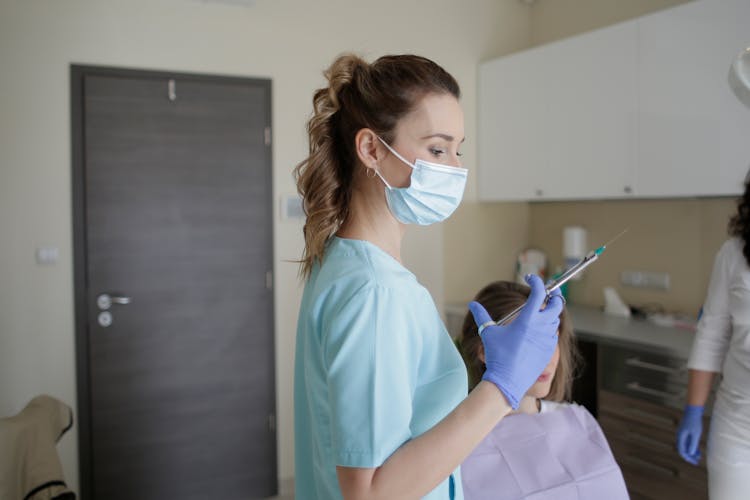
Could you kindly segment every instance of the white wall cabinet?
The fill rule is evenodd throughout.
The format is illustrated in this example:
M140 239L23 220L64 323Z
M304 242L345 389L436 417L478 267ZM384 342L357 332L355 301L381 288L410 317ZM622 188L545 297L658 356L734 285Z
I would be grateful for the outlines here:
M638 20L640 53L638 63L638 117L637 194L643 197L733 195L742 192L742 182L750 162L750 110L741 105L727 83L728 67L743 47L750 46L750 0L700 0Z
M547 136L545 147L549 160L547 180L549 185L544 191L548 197L563 199L624 196L632 193L633 177L633 156L636 132L634 111L636 103L635 83L636 67L636 26L629 22L592 36L577 37L550 47L547 52L548 86L546 97L548 101Z
M546 55L542 50L533 49L523 53L510 56L480 66L478 108L479 196L481 200L521 200L543 195L545 187L545 175L548 171L549 160L545 146L548 109L547 101L539 96L545 96L548 75L544 64Z
M481 200L547 200L734 195L741 192L742 180L750 162L750 112L738 102L726 83L728 68L733 58L750 40L750 0L699 0L610 27L484 63L479 68L479 192Z

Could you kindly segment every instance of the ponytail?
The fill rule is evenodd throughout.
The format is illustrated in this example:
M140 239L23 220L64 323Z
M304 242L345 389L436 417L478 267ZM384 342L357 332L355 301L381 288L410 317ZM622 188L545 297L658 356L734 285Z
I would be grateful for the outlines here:
M339 94L344 87L350 85L354 72L366 70L366 63L354 55L345 55L338 58L325 73L330 86L316 90L313 99L313 115L306 126L309 137L309 156L297 165L294 172L298 191L302 199L306 220L303 231L305 240L305 247L301 264L301 275L308 277L315 262L320 262L327 242L335 233L348 215L352 171L351 166L344 163L346 156L337 140L336 115L340 108Z

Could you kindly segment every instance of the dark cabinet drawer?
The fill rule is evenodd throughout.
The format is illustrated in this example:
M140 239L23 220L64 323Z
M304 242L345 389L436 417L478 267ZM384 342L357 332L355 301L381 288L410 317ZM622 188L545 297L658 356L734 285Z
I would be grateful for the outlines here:
M612 437L609 441L616 459L621 468L628 490L637 493L642 496L656 500L682 499L708 499L707 482L705 468L695 467L660 453L653 453L638 444Z
M620 466L629 492L632 498L640 498L646 500L708 500L708 494L706 485L694 486L690 483L680 482L673 479L664 479L661 473L654 474L650 469L651 465L645 468L639 464L634 465L625 461L621 461Z
M601 346L600 350L601 368L601 389L628 395L633 397L676 408L682 408L686 396L687 372L684 361L661 355L639 350Z
M633 496L654 499L698 499L707 498L707 473L704 465L696 467L683 461L677 453L675 444L676 432L681 416L680 410L603 390L599 392L599 422L609 442L615 457L623 472L627 487ZM705 457L705 438L701 445Z
M644 428L649 428L661 430L667 435L674 436L679 424L682 415L681 411L673 408L604 390L599 391L599 413L627 420Z

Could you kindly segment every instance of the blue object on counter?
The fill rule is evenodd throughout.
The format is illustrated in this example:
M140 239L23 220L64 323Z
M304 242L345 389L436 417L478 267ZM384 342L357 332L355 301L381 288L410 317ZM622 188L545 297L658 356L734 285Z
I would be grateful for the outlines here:
M567 303L568 297L568 287L569 283L565 282L567 283L565 283L559 287L560 289L561 294L566 301ZM560 272L554 274L551 279L552 282L556 281L564 274L561 270Z

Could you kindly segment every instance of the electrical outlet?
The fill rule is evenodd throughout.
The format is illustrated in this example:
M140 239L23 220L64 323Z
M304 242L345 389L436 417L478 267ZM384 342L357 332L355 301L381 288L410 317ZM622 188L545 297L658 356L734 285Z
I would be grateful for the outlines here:
M620 277L621 284L633 287L648 288L667 290L670 288L670 275L667 273L639 271L622 271Z

